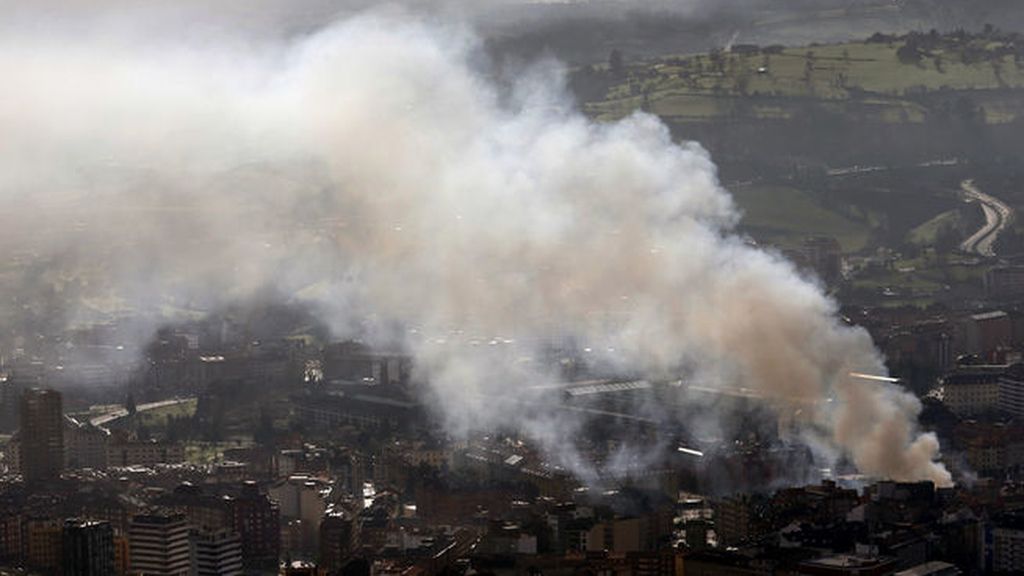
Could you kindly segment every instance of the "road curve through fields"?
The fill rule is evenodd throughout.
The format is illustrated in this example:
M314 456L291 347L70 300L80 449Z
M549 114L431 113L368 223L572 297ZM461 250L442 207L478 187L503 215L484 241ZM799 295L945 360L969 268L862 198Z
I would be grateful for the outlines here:
M961 243L960 248L962 252L976 254L983 257L995 257L993 246L1000 233L1008 227L1013 217L1013 210L1006 204L998 199L979 190L975 185L973 180L968 179L961 182L961 197L968 202L979 202L985 217L985 224Z

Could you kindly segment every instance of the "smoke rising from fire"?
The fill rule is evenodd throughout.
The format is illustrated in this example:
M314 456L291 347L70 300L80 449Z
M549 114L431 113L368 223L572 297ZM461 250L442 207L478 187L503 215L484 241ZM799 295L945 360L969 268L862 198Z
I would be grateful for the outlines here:
M523 71L501 92L479 72L480 45L465 30L388 12L357 16L295 40L190 43L173 37L145 40L120 29L77 30L69 37L43 30L6 34L0 40L0 193L6 205L4 252L62 261L63 273L89 279L81 289L92 305L76 310L72 320L88 321L98 304L141 312L214 306L267 288L315 304L340 336L370 317L403 326L429 398L453 433L494 426L519 429L578 472L587 468L568 440L583 421L547 404L532 391L558 378L537 359L544 344L564 338L586 343L596 357L627 372L751 388L789 414L799 408L802 431L850 458L865 474L949 484L934 436L916 431L917 399L886 384L850 379L849 372L883 373L882 363L866 332L837 323L834 303L778 256L748 246L730 231L740 217L705 151L695 143L675 144L658 119L641 113L612 123L596 123L572 109L562 91L559 66L544 62Z

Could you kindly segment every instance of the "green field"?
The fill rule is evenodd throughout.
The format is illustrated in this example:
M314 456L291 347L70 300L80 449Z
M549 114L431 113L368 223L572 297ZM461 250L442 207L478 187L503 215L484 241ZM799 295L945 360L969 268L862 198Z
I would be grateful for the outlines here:
M197 405L197 400L192 399L174 405L166 406L146 411L138 412L135 416L137 423L151 429L160 428L166 426L167 422L170 418L190 418L194 415Z
M739 228L748 232L757 239L784 248L796 248L807 236L820 235L834 236L846 253L862 251L870 236L871 230L867 223L854 220L819 205L809 193L788 186L734 186L730 191L743 213Z
M1024 61L1004 52L1013 49L1011 44L980 38L943 41L919 53L916 61L900 59L899 52L906 40L848 42L841 44L663 57L631 68L627 79L609 88L605 100L586 104L587 111L597 118L612 119L642 108L663 117L683 122L720 117L791 118L809 102L833 105L837 111L887 122L921 122L929 111L919 102L919 96L940 91L977 91L984 95L979 103L988 122L1010 122L1024 113L1020 98L1001 89L1024 88Z
M911 230L907 236L907 240L912 243L923 246L929 246L935 244L939 232L945 228L950 227L956 227L960 225L961 216L959 210L950 210L940 214Z

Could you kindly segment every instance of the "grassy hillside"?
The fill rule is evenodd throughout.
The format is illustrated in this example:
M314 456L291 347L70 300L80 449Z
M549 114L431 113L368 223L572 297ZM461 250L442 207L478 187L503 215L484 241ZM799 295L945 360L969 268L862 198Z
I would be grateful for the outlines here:
M735 186L730 190L743 212L740 229L749 233L758 240L768 242L783 248L796 248L807 236L822 235L832 236L837 239L845 252L857 252L863 249L871 233L868 223L854 220L819 205L809 193L787 186Z
M929 115L951 115L965 112L935 104L933 96L971 91L989 123L1009 122L1024 114L1024 105L1017 90L1024 87L1024 51L1015 35L985 34L916 34L900 37L878 35L866 41L804 47L781 47L733 46L731 51L659 58L627 69L606 70L613 80L602 98L592 99L585 108L598 118L616 118L638 109L644 109L674 121L696 121L718 117L791 118L803 112L808 103L825 105L838 112L883 122L921 122Z

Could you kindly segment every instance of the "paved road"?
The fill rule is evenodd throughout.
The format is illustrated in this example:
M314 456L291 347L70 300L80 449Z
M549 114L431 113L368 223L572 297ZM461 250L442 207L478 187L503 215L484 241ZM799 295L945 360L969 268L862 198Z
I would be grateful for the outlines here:
M193 396L186 398L178 398L142 404L136 406L137 412L142 412L189 402L195 399ZM93 426L104 427L109 424L128 415L128 411L124 408L120 408L97 417L91 419L90 422Z
M1013 210L1007 205L998 199L982 192L975 186L973 180L966 180L961 183L961 190L962 198L968 202L979 202L985 217L985 222L981 228L961 243L960 248L963 252L976 254L983 257L995 257L993 246L998 236L1010 223L1013 217Z
M855 165L846 167L833 168L826 171L826 175L831 177L866 174L870 173L888 171L891 167L878 165L876 166L865 166ZM959 160L954 158L948 159L936 159L919 163L914 166L918 168L945 167L954 166L959 165Z

